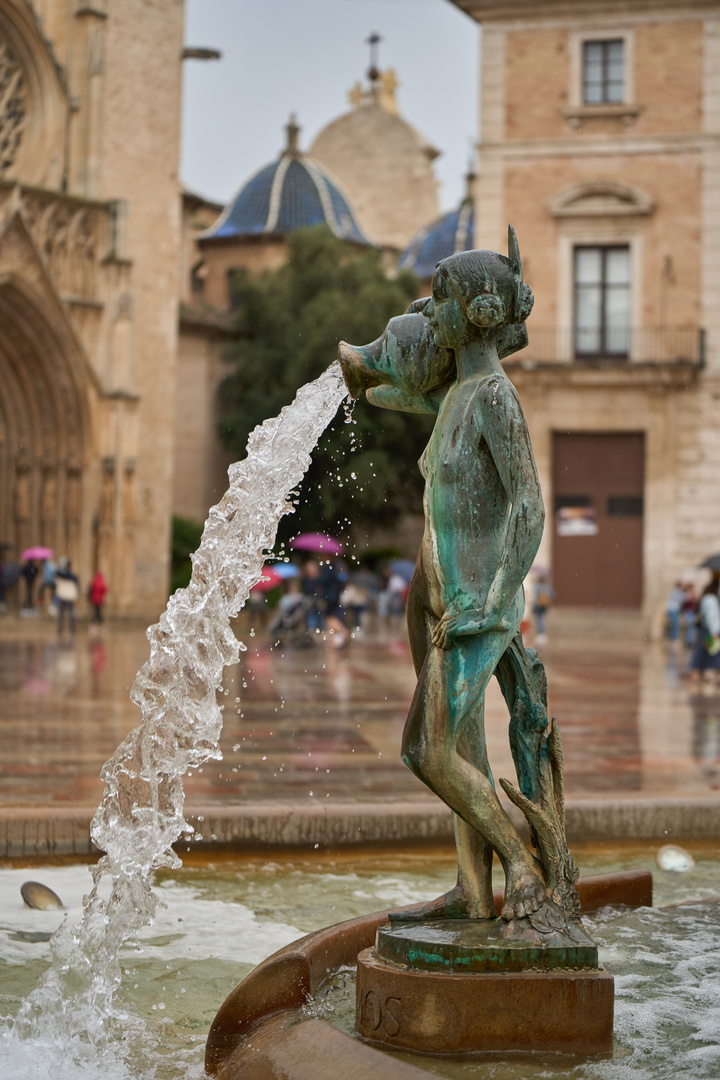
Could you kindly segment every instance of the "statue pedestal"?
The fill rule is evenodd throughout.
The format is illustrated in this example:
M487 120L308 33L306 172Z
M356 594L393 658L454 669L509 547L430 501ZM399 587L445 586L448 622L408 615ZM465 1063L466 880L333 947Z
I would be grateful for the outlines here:
M505 924L498 920L437 920L420 923L392 923L378 928L376 947L358 955L356 1013L356 1030L364 1040L380 1045L431 1054L463 1055L487 1051L545 1051L594 1054L611 1052L613 1043L614 979L597 965L597 947L567 940L544 946L502 937Z

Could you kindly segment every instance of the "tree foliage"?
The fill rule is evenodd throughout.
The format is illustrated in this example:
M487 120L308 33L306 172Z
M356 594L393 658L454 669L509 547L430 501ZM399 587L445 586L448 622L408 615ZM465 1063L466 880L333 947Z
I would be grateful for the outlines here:
M171 581L170 590L172 594L176 589L186 587L190 581L192 571L191 554L196 551L200 544L204 527L202 523L194 520L173 515L172 522L171 561Z
M336 358L339 339L365 345L380 335L390 317L403 312L410 301L420 296L418 278L406 271L389 280L383 268L381 253L374 249L357 251L336 238L325 226L297 230L288 239L288 262L278 271L256 276L237 271L232 283L240 336L226 353L231 369L220 387L221 411L220 432L225 444L239 458L244 456L248 434L258 424L290 402L301 385L322 373ZM362 399L355 406L351 425L341 408L313 454L312 465L302 485L295 514L285 520L280 535L286 537L307 529L340 533L369 519L389 525L403 508L420 508L422 488L417 463L432 426L432 418L377 409Z

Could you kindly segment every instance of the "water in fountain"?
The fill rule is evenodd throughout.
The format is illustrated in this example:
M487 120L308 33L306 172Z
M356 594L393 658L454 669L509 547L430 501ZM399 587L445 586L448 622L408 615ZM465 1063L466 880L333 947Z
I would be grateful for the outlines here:
M293 509L289 494L298 486L309 464L311 451L348 393L337 362L317 379L301 388L293 403L255 429L249 438L246 459L230 467L230 487L221 501L211 509L194 561L190 584L173 595L158 623L149 629L150 657L137 676L130 696L142 711L142 724L127 736L103 770L105 793L92 825L92 840L105 853L93 871L93 886L78 924L61 926L52 940L52 966L19 1010L10 1038L14 1044L3 1070L6 1077L66 1076L77 1078L84 1066L91 1075L99 1053L129 1019L113 1012L113 997L122 979L118 956L121 945L152 920L159 900L151 885L155 869L180 865L171 845L189 828L183 817L183 773L211 758L218 758L223 715L216 698L224 667L237 661L242 648L229 625L260 578L265 551L273 546L280 518Z

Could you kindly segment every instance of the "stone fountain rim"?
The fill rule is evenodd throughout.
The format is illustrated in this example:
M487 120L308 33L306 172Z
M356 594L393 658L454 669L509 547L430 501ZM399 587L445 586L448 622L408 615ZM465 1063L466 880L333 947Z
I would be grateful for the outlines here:
M340 847L371 843L428 843L452 839L451 813L436 798L376 802L267 800L231 806L195 805L186 808L186 818L204 837L192 843L202 847L231 846L238 849L258 847ZM568 799L566 805L567 836L572 843L620 840L658 840L678 842L716 838L720 833L720 794L716 796L673 797L625 797L621 799ZM84 857L98 854L88 832L96 807L41 806L0 806L0 857L50 857L72 855ZM513 807L508 808L512 820L524 826L524 817ZM181 854L186 845L182 840L177 844Z

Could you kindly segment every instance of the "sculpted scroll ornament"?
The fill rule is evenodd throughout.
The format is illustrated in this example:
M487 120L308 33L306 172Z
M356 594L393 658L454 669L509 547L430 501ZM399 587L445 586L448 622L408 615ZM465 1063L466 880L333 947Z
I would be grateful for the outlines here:
M6 42L0 40L0 173L4 173L14 163L25 127L27 114L27 91L21 66L12 54Z

